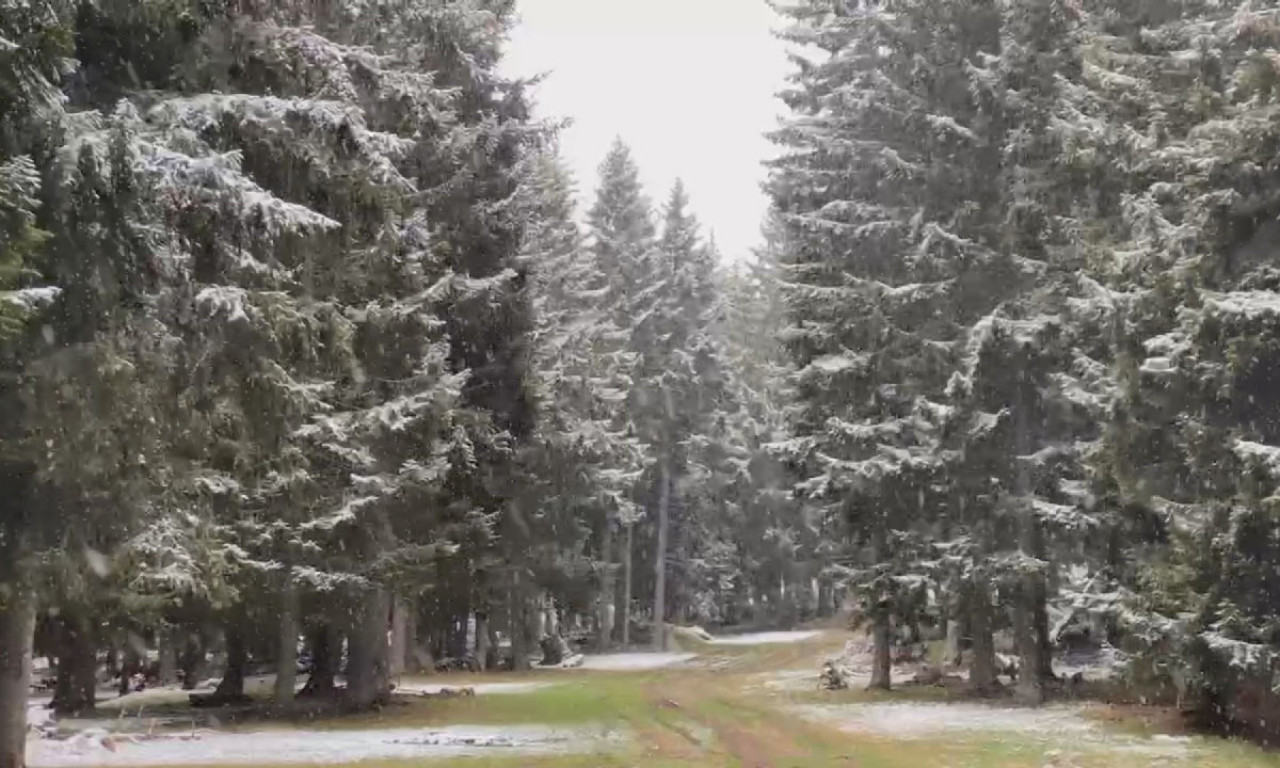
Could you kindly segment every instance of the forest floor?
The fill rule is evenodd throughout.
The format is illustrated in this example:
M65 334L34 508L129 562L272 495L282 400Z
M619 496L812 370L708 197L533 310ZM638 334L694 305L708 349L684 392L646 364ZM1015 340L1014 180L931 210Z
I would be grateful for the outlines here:
M603 670L549 670L520 674L436 676L403 680L394 703L379 712L340 718L218 722L178 729L171 709L167 726L146 725L151 715L121 709L108 748L90 738L33 741L28 750L32 768L106 765L187 768L236 765L269 768L322 764L392 768L618 768L636 766L659 768L822 768L829 766L872 768L1280 768L1280 755L1240 743L1173 732L1161 711L1075 703L1032 709L975 701L940 688L904 686L890 693L817 691L818 665L841 648L848 633L834 630L802 635L775 635L694 645L656 669L618 657ZM444 698L430 695L442 687L474 686L476 696ZM151 737L129 737L145 728L154 732Z

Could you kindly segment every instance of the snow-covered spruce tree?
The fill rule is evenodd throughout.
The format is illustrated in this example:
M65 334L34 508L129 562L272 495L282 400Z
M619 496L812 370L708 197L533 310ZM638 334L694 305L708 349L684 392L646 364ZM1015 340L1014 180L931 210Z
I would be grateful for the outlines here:
M1082 179L1064 169L1064 150L1078 106L1079 15L1073 6L1052 0L1002 5L999 21L999 54L980 57L968 66L980 115L971 123L982 143L964 156L976 174L996 179L982 205L987 221L976 221L970 239L995 246L960 289L962 303L987 312L970 325L959 371L949 387L957 409L952 416L955 463L950 474L961 489L946 519L953 538L948 560L977 608L976 686L989 687L986 592L994 584L1000 602L1012 609L1012 625L1023 669L1036 671L1018 676L1021 695L1036 701L1043 697L1042 682L1052 677L1048 598L1062 558L1079 560L1081 548L1092 542L1099 521L1087 508L1085 462L1095 448L1110 392L1110 327L1116 308L1107 291L1082 273L1089 250L1081 243ZM973 278L984 274L993 279L980 283Z
M438 504L439 489L451 483L454 496L496 509L496 492L479 484L511 456L500 434L525 418L515 411L493 420L491 408L519 408L521 398L504 383L520 379L520 274L511 268L524 220L509 204L519 157L543 132L526 129L520 90L490 75L506 7L423 5L410 8L333 5L314 10L241 4L232 9L105 3L82 13L81 71L69 89L84 104L125 96L138 167L153 177L183 273L163 302L181 345L174 409L194 426L174 446L183 459L174 480L219 532L217 548L238 565L242 587L270 584L286 604L297 581L347 598L329 602L328 620L352 629L352 698L364 701L385 691L385 591L434 566L440 541L456 534L420 509L444 509L463 530L486 531L493 516ZM221 617L245 632L256 622L243 600ZM465 370L478 356L486 359L484 385L466 384ZM281 631L281 664L293 645ZM476 407L456 410L459 397Z
M0 767L21 768L25 763L26 714L31 668L31 646L37 611L33 557L41 543L41 521L30 504L32 479L37 468L33 457L16 440L25 433L24 408L17 385L27 353L29 329L39 327L38 313L48 295L32 291L27 276L47 235L36 225L40 202L42 141L56 131L62 108L58 85L71 51L71 32L66 18L50 5L11 0L0 4L0 351L3 355L3 388L0 392L0 432L3 436L4 509L0 512L0 645Z
M535 350L540 416L535 438L526 452L535 496L530 519L544 526L541 535L531 542L511 542L512 546L546 548L535 571L560 606L596 616L597 644L607 648L619 626L617 564L610 543L620 527L629 531L638 516L632 489L644 468L640 442L627 432L623 405L631 385L626 333L617 326L609 298L608 276L598 268L595 252L587 247L573 217L573 182L554 154L540 158L529 192L537 197L538 213L527 240L526 255L534 269L538 322Z
M691 555L692 541L718 502L710 492L718 450L713 440L719 412L728 404L724 374L713 334L718 295L715 277L716 257L712 249L702 242L682 184L677 181L663 210L663 232L643 264L648 269L638 282L636 300L645 304L632 318L632 348L639 357L631 407L640 437L648 445L656 463L654 498L650 500L655 525L654 570L654 644L665 649L666 632L661 630L669 612L668 553L674 535Z
M1177 14L1159 15L1139 4L1124 3L1096 11L1096 44L1085 63L1098 128L1080 141L1082 152L1109 159L1120 213L1112 230L1114 257L1097 268L1126 302L1119 371L1122 388L1100 460L1099 494L1117 511L1113 544L1116 575L1133 591L1124 617L1133 656L1130 670L1139 684L1167 686L1208 722L1268 720L1274 708L1277 667L1275 543L1279 529L1275 506L1280 435L1275 430L1276 275L1270 243L1274 238L1273 114L1277 71L1273 56L1280 43L1280 18L1274 8L1223 8L1210 3L1184 3Z
M777 260L780 244L773 227L765 226L766 243L751 261L733 263L721 276L723 303L716 329L735 402L726 419L729 452L720 470L729 486L719 539L730 547L731 570L724 577L726 584L717 602L721 619L727 623L782 620L796 615L801 591L808 591L818 563L816 527L808 524L790 487L793 479L781 452L790 436L787 408L790 401L788 360L777 334L786 324ZM830 611L833 594L827 581L822 579L818 611Z
M971 284L989 285L997 275L992 245L974 235L985 224L991 179L960 158L985 145L971 125L978 112L967 77L968 64L998 47L998 15L992 3L829 4L813 2L782 9L793 20L785 39L822 50L811 58L797 55L791 87L782 94L793 113L773 137L785 150L773 164L769 187L785 236L785 288L791 321L784 338L798 369L794 383L800 406L791 453L808 474L800 488L822 512L828 537L842 542L846 578L859 596L875 640L874 686L889 686L890 622L907 618L933 571L926 540L948 498L941 432L950 413L946 391L967 328L990 306L970 300Z
M611 428L629 435L641 448L642 462L656 459L651 442L639 431L636 412L641 356L636 344L634 321L645 316L655 299L650 287L655 256L654 245L655 231L650 202L639 183L639 172L627 146L618 138L599 166L595 198L587 213L587 242L593 270L607 282L591 297L606 313L602 320L618 330L622 348L607 347L608 355L603 362L612 368L608 378L616 382L622 399L615 404L617 420ZM640 510L649 508L648 487L652 486L652 469L639 480L626 479L633 487L628 499L635 505L626 519L603 518L595 538L600 542L598 560L603 574L614 573L615 548L623 560L621 611L614 611L624 644L630 641L630 607L632 592L650 581L640 580L634 572L637 549L635 530L641 519ZM634 469L634 459L615 468L627 473ZM617 525L622 525L622 542L615 544ZM640 562L650 562L642 553Z

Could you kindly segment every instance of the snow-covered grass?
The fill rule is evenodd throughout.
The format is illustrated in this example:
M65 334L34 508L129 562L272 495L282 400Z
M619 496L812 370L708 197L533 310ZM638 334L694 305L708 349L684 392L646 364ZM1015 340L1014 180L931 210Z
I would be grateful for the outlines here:
M638 653L624 653L593 655L588 655L577 669L604 671L637 671L661 669L682 664L697 658L697 654L684 652L650 653L636 652Z
M479 683L426 683L413 681L401 683L396 687L395 692L399 694L420 694L433 695L438 694L447 689L454 691L464 688L469 688L477 695L521 694L548 688L554 684L548 681L530 681Z
M714 645L747 646L778 644L788 644L808 641L820 637L823 633L817 630L809 631L784 631L762 632L714 637L710 643Z
M172 766L195 765L254 765L269 760L274 764L342 764L368 760L445 758L500 752L530 754L595 751L623 744L626 735L615 727L571 727L509 726L450 726L436 729L412 728L345 730L281 730L246 733L203 732L191 735L132 740L122 737L112 741L110 749L92 734L66 741L36 740L28 743L28 764L34 768L56 768L60 766Z

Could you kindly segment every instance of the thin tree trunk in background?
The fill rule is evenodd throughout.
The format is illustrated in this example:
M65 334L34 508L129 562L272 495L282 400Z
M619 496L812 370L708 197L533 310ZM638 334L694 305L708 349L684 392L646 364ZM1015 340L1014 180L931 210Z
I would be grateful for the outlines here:
M601 550L602 567L599 588L599 598L597 622L597 650L601 652L607 651L612 642L614 610L613 556L614 545L613 524L606 513L603 524Z
M666 651L665 611L666 605L666 561L669 517L670 489L670 474L669 459L665 456L660 459L657 546L655 560L655 586L653 628L653 643L655 650Z
M624 580L621 612L622 636L622 644L625 649L630 646L630 623L632 596L632 554L634 525L629 522L626 526L625 546L623 552Z
M991 597L988 585L983 581L977 581L968 592L966 602L969 615L972 657L969 675L970 686L976 692L982 695L990 695L996 690L997 684L995 662L995 652L992 622Z
M481 671L487 671L490 666L490 632L487 612L477 612L476 617L476 658Z
M27 727L27 712L32 670L32 646L36 621L36 598L24 584L15 583L0 609L0 768L24 768Z
M277 655L277 675L274 687L274 699L278 704L294 701L297 675L297 646L299 633L298 624L298 593L292 577L292 568L286 568L281 581L279 629Z

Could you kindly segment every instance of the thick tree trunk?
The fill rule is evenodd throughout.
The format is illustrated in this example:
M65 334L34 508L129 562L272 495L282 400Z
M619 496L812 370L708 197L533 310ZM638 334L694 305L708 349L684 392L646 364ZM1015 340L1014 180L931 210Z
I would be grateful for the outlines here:
M625 649L630 646L630 623L633 579L632 570L632 553L634 524L628 523L625 527L625 543L623 553L623 596L621 610L621 621L622 645Z
M281 704L293 701L295 696L297 673L297 646L299 633L298 620L298 593L292 577L292 569L288 569L282 579L280 598L279 632L277 640L277 675L274 687L274 699L276 703Z
M944 649L944 666L959 666L961 657L960 644L961 626L958 618L951 616L946 619Z
M604 653L611 646L614 627L615 595L613 574L614 544L613 524L606 513L603 523L601 551L602 568L600 578L597 624L597 650Z
M657 545L655 559L655 587L653 629L653 643L656 650L666 651L666 633L665 629L666 603L666 562L668 538L670 494L671 489L669 459L665 456L660 459Z
M406 672L408 657L408 608L403 600L396 598L392 600L392 607L389 649L389 673L392 679L398 679Z
M1031 585L1025 581L1017 590L1014 596L1015 603L1013 620L1014 624L1015 641L1019 657L1019 672L1016 688L1017 698L1026 704L1042 704L1044 697L1043 679L1037 672L1041 667L1039 648L1033 625L1034 620L1033 597Z
M320 697L332 696L336 690L336 678L341 656L341 638L335 626L328 622L311 630L308 634L308 645L311 656L311 666L306 684L297 696Z
M347 701L356 708L370 707L387 699L390 692L390 684L388 662L388 596L382 588L374 588L364 597L348 636Z
M178 657L173 630L167 627L161 629L157 634L158 658L159 665L158 674L158 683L162 686L171 685L177 681Z
M977 583L968 592L966 603L969 615L972 657L969 675L970 686L976 692L982 695L992 695L997 687L994 639L992 625L991 597L988 586L984 583Z
M523 586L519 565L515 565L511 571L511 585L508 598L508 631L512 641L513 669L517 671L525 671L529 670L530 643L529 639L530 619L528 612L528 598Z
M0 768L24 768L27 727L27 713L32 667L32 646L36 620L35 596L24 586L15 584L0 607Z
M222 678L212 696L214 701L235 701L245 698L244 688L246 668L248 663L247 645L242 626L234 624L227 627L225 634L226 652L226 663Z
M92 711L96 705L97 671L96 644L89 622L77 613L67 613L58 620L56 628L58 665L55 687L51 708L60 715L77 714Z
M128 695L131 690L132 677L143 668L143 660L138 651L127 641L125 646L120 653L121 662L119 672L120 678L118 690L120 696Z
M199 632L193 632L187 637L183 652L180 658L181 669L183 677L182 686L183 690L193 690L197 687L204 672L205 651L202 639Z
M873 641L873 650L872 673L869 688L889 690L891 686L891 629L888 615L886 611L877 609L876 615L872 629Z

